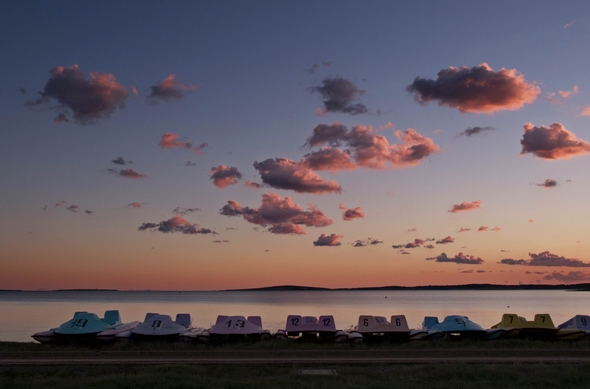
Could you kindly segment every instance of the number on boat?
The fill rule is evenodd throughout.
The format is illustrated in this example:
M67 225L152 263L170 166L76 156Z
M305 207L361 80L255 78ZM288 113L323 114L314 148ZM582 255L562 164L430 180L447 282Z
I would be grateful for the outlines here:
M542 319L542 323L545 323L545 316L541 316Z
M244 328L245 324L245 321L243 320L237 320L236 326L240 328Z
M330 318L325 318L321 321L323 321L323 326L330 326L331 321Z
M514 317L513 316L509 316L510 318L510 324L514 323L513 322Z
M154 320L152 324L152 328L159 328L161 325L162 321L160 320Z
M77 319L72 323L71 327L85 327L88 321L87 319Z
M401 326L401 320L398 318L396 318L395 322L397 327Z
M369 321L366 317L363 321L363 326L369 326Z
M581 323L582 321L583 326L586 326L587 325L587 321L586 318L581 318Z
M299 324L299 318L292 318L291 321L293 326L298 326Z

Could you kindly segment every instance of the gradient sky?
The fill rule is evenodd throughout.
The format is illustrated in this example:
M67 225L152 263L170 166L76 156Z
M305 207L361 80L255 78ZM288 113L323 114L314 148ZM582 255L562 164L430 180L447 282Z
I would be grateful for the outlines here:
M331 287L483 283L577 283L590 281L589 205L590 121L590 3L583 1L444 1L387 2L315 1L116 2L20 1L0 4L0 46L3 80L0 90L0 289L100 288L206 290L292 284Z

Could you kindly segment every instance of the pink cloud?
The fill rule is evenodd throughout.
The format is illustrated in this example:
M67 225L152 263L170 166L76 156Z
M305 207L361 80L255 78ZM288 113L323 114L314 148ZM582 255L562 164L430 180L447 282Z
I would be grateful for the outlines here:
M590 116L590 105L588 106L586 106L582 112L581 111L580 116Z
M586 281L590 280L590 274L585 273L581 271L570 271L569 273L557 272L553 272L549 275L543 277L544 280L554 280L562 282L573 282Z
M194 84L185 85L181 84L175 80L176 76L177 75L171 74L163 80L157 82L157 85L150 87L151 91L147 98L148 103L152 104L156 104L160 101L165 101L178 100L184 98L188 94L201 87L201 85L192 85Z
M69 122L69 120L65 114L63 113L59 113L57 117L53 119L55 124L59 124L67 122Z
M552 92L547 94L547 98L551 103L556 104L563 104L565 100L569 98L572 94L576 94L580 91L579 90L578 86L574 86L572 90L570 91L564 91L560 90L557 92L558 98L556 98L556 93Z
M192 147L192 143L187 141L179 140L179 136L173 133L167 132L161 136L161 140L158 145L163 148L169 149L176 148L185 148L189 149Z
M352 245L354 247L365 247L365 246L381 244L383 243L383 241L369 237L365 240L359 240L355 241Z
M142 207L141 203L137 202L133 202L129 204L126 206L129 208L140 208Z
M433 260L436 262L445 262L450 263L465 264L478 265L484 262L482 258L470 255L466 255L461 252L456 255L457 256L452 257L448 257L445 253L442 253L438 256L425 259L428 260Z
M251 180L247 180L245 183L246 186L252 188L259 189L263 187L264 186L260 184Z
M590 153L590 143L579 139L573 133L569 131L560 123L555 122L548 127L543 126L537 127L530 123L524 124L524 134L521 142L522 148L521 155L531 153L536 156L546 160L559 159L567 159L573 156Z
M224 188L231 185L236 184L238 180L242 178L242 174L238 170L236 167L228 167L224 165L219 165L216 167L212 167L209 175L212 180L214 185L220 188Z
M133 84L130 88L132 93L134 96L138 96L139 94L138 88L134 85Z
M436 244L445 244L454 243L454 238L450 236L448 236L444 238L437 241L436 240Z
M359 218L364 218L365 216L364 212L363 212L361 207L352 208L348 209L345 207L343 203L340 203L339 208L340 209L344 211L342 214L343 220L348 221L353 220Z
M416 232L418 231L417 228L414 227L407 230L409 232Z
M338 241L343 237L342 235L334 234L326 235L328 234L321 234L316 241L312 242L314 246L339 246L342 244Z
M570 22L565 24L563 28L566 29L570 27L575 24L576 20L574 20Z
M355 126L350 130L345 126L339 123L335 123L331 125L321 124L313 128L313 134L307 140L304 146L311 148L324 145L329 146L305 155L301 162L311 169L332 171L352 169L359 167L374 169L385 169L388 165L392 168L416 165L440 148L431 139L420 135L415 129L409 129L405 131L396 131L395 135L401 143L391 145L385 136L376 134L370 126Z
M146 177L146 175L142 174L139 173L132 169L124 169L120 170L114 169L108 169L109 173L115 174L126 178L137 179Z
M471 228L464 228L462 226L458 232L464 232L471 231Z
M406 89L409 93L414 93L415 100L421 104L426 104L431 101L437 100L440 106L445 105L459 110L464 113L490 113L502 110L515 110L521 108L524 104L533 102L540 93L540 88L533 83L527 83L522 75L514 69L509 70L504 68L496 72L486 63L481 63L481 65L470 68L464 66L460 68L454 67L440 70L436 80L426 79L418 77Z
M535 185L547 188L552 188L557 186L558 184L556 180L550 179L546 179L543 183L537 184Z
M448 212L452 213L456 213L459 212L482 208L481 207L482 200L477 200L475 201L469 202L465 201L460 204L454 204L450 210Z
M268 231L276 234L304 234L303 226L323 227L334 223L326 215L314 206L309 203L307 212L298 205L288 196L283 199L278 195L270 192L262 195L262 203L259 208L241 207L239 203L235 201L229 200L227 204L220 209L220 214L228 216L241 216L250 223L266 227L269 226Z
M328 181L323 179L304 165L285 158L276 158L274 159L267 159L261 162L254 162L254 167L259 173L263 183L271 187L280 189L293 190L299 193L311 193L315 194L332 193L340 193L343 189L334 181Z
M180 233L189 235L202 234L218 234L210 229L202 228L198 228L198 224L192 224L190 223L180 215L176 215L170 219L157 223L144 223L137 229L140 231L144 231L148 230L154 232L156 231L164 233Z
M503 259L498 263L509 265L538 266L546 266L569 267L590 267L590 263L584 262L577 258L568 258L551 253L548 251L537 254L533 253L529 253L530 259L520 259L516 260L511 258Z
M57 122L68 121L66 113L71 114L76 122L85 125L94 123L101 118L107 118L118 108L124 108L124 102L128 95L127 89L117 82L114 75L107 73L101 73L90 71L90 80L86 80L78 65L75 64L69 67L58 66L50 71L51 75L43 90L38 93L42 96L34 101L29 101L24 104L30 106L49 104L53 101L57 103L57 107L61 112L56 119Z
M72 212L77 212L79 209L80 208L79 205L73 204L71 205L65 209Z

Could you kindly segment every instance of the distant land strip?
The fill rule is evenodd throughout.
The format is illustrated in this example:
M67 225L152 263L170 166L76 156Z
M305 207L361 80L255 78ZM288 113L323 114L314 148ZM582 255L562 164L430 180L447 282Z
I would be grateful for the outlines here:
M130 290L104 289L72 289L38 290L0 289L0 292L179 292L235 292L258 291L386 291L409 290L557 290L580 291L590 291L590 283L583 283L581 284L562 284L554 285L532 284L507 285L505 284L470 284L448 285L397 286L364 287L342 288L330 288L309 286L287 285L283 285L253 288L230 289L220 290Z

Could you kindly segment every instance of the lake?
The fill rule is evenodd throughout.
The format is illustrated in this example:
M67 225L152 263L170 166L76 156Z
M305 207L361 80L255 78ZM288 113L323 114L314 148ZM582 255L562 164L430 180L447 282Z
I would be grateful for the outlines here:
M419 328L425 316L437 316L441 321L444 316L455 314L465 315L486 329L499 322L503 313L514 313L531 320L536 313L549 313L557 326L577 314L590 314L590 301L586 292L574 292L562 290L520 290L516 291L452 290L364 291L234 291L186 292L142 291L138 292L106 291L0 291L0 341L12 341L29 342L33 333L56 327L72 318L74 311L89 311L102 317L105 310L118 309L124 322L142 321L148 311L174 316L178 313L189 313L195 326L208 328L215 323L217 315L262 316L263 327L273 332L284 327L288 315L293 314L308 316L333 315L338 329L347 329L357 324L359 315L389 316L401 314L405 315L411 328Z

